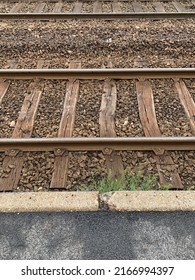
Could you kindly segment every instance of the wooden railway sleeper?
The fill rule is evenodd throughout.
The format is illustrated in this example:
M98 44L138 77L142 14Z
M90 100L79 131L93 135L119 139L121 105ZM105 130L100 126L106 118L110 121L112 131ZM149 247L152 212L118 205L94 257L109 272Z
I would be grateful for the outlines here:
M33 93L30 99L29 101L28 99L28 103L24 112L23 111L23 115L20 117L19 121L21 122L24 122L27 117L28 117L28 113L30 109L33 104L33 99L35 95L35 93Z

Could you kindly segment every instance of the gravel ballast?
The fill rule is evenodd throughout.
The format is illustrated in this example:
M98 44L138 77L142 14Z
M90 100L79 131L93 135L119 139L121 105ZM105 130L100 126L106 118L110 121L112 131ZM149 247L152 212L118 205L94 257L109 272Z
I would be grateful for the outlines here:
M96 137L100 136L99 133L99 123L98 125L100 106L101 102L101 98L103 91L103 83L98 81L80 81L79 92L79 98L77 104L76 111L76 115L74 128L73 137Z
M135 82L133 81L125 81L121 80L116 82L117 94L117 103L115 119L116 135L122 137L140 137L144 136L144 135L141 123L139 116L139 112L138 108L137 97L135 86Z
M0 27L0 47L1 51L0 58L0 66L3 67L5 59L16 59L20 61L26 61L26 68L31 68L28 64L29 58L46 59L50 60L58 67L68 67L67 63L71 60L77 60L82 62L82 68L92 68L101 67L105 58L111 58L114 67L134 67L134 60L139 56L146 60L146 67L170 67L170 59L172 59L172 63L171 67L195 67L194 60L195 62L194 44L195 36L194 19L187 20L171 20L149 21L145 20L135 21L117 21L117 25L113 25L113 22L93 20L89 21L77 21L73 20L52 23L48 22L37 22L7 21L3 22L3 27ZM55 33L51 32L55 27ZM51 63L50 68L53 67Z
M58 131L62 113L63 109L63 105L66 92L66 83L67 82L63 81L52 80L45 83L38 109L37 114L33 128L33 132L32 137L57 137L58 135Z

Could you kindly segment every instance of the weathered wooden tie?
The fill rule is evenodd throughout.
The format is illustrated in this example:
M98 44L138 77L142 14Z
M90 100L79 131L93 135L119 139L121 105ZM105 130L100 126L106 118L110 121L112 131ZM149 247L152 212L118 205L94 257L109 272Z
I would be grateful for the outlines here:
M117 135L116 136L114 117L116 109L117 95L116 84L114 80L105 80L103 90L102 98L101 103L99 120L100 130L100 137L116 137ZM103 151L105 156L107 171L108 169L108 173L111 172L111 175L113 179L118 178L123 178L124 174L124 170L121 156L116 153L118 152L113 151L108 148ZM112 68L112 65L110 61L107 66Z
M175 81L175 85L178 92L179 97L182 105L184 109L186 115L189 121L193 135L195 135L195 103L192 97L185 84L182 80L178 80L180 81Z
M72 137L72 136L74 125L75 116L77 100L78 100L79 86L79 82L78 80L74 81L70 80L71 81L67 82L66 89L66 93L64 103L63 111L61 119L58 133L58 137ZM54 189L55 188L66 188L67 177L68 171L69 157L69 153L66 151L61 150L57 149L55 152L54 170L53 173L50 188ZM81 68L81 63L79 62L71 62L69 68Z
M34 10L34 13L42 13L46 4L47 3L39 3Z
M174 2L172 2L175 8L178 12L186 12L187 11L183 5L178 2L172 1Z
M113 2L112 5L112 9L114 13L121 13L121 11L120 2Z
M10 85L10 81L4 80L1 81L0 79L0 106L6 93ZM16 68L17 64L16 61L12 60L10 60L5 66L4 68Z
M132 2L132 6L135 13L143 12L142 5L140 2Z
M24 3L16 3L9 12L10 13L15 13L19 12L19 10L23 7Z
M146 137L160 137L162 136L157 122L154 104L152 88L150 82L148 81L138 81L137 83L136 81L137 99L138 101L139 113L141 121L144 131ZM156 161L157 165L157 169L159 174L160 182L163 185L171 184L173 187L178 189L183 189L183 185L182 184L181 179L177 171L171 156L164 154L160 154L159 152L159 155L154 154L153 156ZM171 166L170 171L169 169L171 176L168 181L165 175L164 168L166 166ZM155 152L158 154L157 150Z
M35 119L38 107L39 102L44 88L44 82L40 82L34 81L36 82L31 82L28 89L30 93L26 95L22 106L20 114L17 120L17 121L12 137L15 138L27 138L31 137L32 132ZM38 70L39 69L43 68L44 61L40 60L37 65Z
M165 9L162 3L160 2L156 2L152 3L157 13L158 12L165 12Z
M81 13L82 8L82 4L84 3L80 2L76 2L73 9L73 13Z
M93 13L102 13L102 3L98 1L96 1L95 3L94 1L93 8Z
M30 138L32 134L35 118L38 106L44 87L44 82L35 81L30 83L29 88L30 94L26 95L20 113L14 130L11 138ZM3 162L2 168L7 172L0 179L0 190L7 191L16 189L19 182L22 168L24 161L23 153L16 150L12 150L7 152L7 154ZM42 68L44 63L42 60L37 63L37 68Z
M62 9L63 4L60 0L60 2L57 2L54 7L53 12L54 13L60 13Z

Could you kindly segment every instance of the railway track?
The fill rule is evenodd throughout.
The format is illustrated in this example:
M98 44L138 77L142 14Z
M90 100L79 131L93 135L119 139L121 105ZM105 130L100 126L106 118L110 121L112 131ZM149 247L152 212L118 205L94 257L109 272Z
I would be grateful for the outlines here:
M125 20L145 18L146 19L158 19L167 18L171 19L178 18L195 18L195 0L185 1L169 1L165 0L153 1L148 0L148 1L143 0L137 1L115 1L111 0L107 1L90 1L86 0L82 1L60 1L56 0L48 1L35 1L26 1L22 2L14 1L1 1L0 8L0 20L23 20L27 19L36 20L58 20L79 19L83 20L98 19L103 19L112 20L116 19Z
M39 60L37 64L37 69L17 69L16 61L9 61L5 68L13 68L0 70L0 81L1 129L0 150L0 191L32 190L33 185L39 186L39 190L43 190L43 185L47 185L44 190L53 189L74 189L80 183L91 183L90 176L99 169L95 177L105 174L111 170L114 178L121 177L126 168L135 169L141 164L145 171L158 174L160 184L164 185L168 184L177 189L183 189L194 184L195 164L195 106L194 89L195 69L143 69L81 69L81 62L71 62L68 69L43 69L43 65L49 68L49 63ZM158 106L161 106L155 92L155 84L163 81L172 84L170 95L174 97L172 101L177 100L178 115L170 130L177 131L177 118L182 120L182 126L187 127L187 135L174 135L168 138L162 127L163 118L159 122ZM54 89L59 85L55 83L63 83L60 91L62 96L57 110L53 107L49 108L51 126L55 127L56 134L39 136L34 126L41 127L41 121L49 131L50 124L47 125L39 110L41 106L41 100L47 100L53 97L56 104L58 99ZM118 108L120 89L117 85L123 80L128 83L134 90L128 89L127 98L131 100L131 95L134 95L133 104L129 103L130 108L123 103L123 107L127 106L126 115L116 119ZM95 81L98 88L99 100L96 104L96 91L92 92L92 101L100 108L93 110L92 105L83 102L91 92L82 89L82 83L89 83ZM142 129L142 134L134 134L135 127L139 122ZM74 132L86 125L86 132L80 136ZM57 111L58 121L53 123L52 110ZM48 80L55 81L53 89L46 85ZM138 118L133 120L134 111L140 114ZM79 119L88 113L87 109L90 113L84 121ZM165 102L162 107L164 111L170 105ZM131 131L126 138L123 133L129 129ZM18 96L12 97L18 86ZM19 79L23 85L13 84ZM13 105L8 110L10 97ZM4 126L10 128L4 135ZM47 109L44 105L42 114L45 114ZM112 67L112 63L108 62L108 67ZM122 129L117 129L119 122ZM96 134L94 127L99 127ZM122 95L127 94L123 90ZM91 173L87 171L91 168ZM14 110L18 111L13 114Z

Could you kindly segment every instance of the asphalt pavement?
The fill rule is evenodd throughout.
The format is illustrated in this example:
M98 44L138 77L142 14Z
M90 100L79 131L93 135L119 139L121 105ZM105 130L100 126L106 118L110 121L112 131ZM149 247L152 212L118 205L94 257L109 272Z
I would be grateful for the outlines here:
M148 259L195 259L195 212L127 212L123 213L119 212L98 212L33 213L0 213L0 259L64 259L80 259L85 260L98 259L102 260L107 259L133 259L137 260Z

